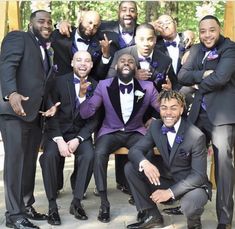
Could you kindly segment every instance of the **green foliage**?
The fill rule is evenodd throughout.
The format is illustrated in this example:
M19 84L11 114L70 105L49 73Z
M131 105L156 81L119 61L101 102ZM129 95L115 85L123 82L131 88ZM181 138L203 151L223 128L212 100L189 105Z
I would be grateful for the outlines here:
M142 23L149 19L146 16L148 13L150 18L154 20L158 16L164 13L170 14L177 20L178 24L179 31L183 31L187 29L197 32L198 22L196 16L196 6L202 5L202 1L159 1L161 2L155 1L150 2L146 1L137 1L138 11L138 23ZM52 1L51 6L52 16L54 23L65 19L71 22L75 25L77 25L77 12L84 10L95 10L99 12L103 20L117 20L118 5L120 1L115 1L102 0L98 1ZM29 16L31 12L30 9L30 1L22 1L21 8L22 28L27 30L28 20ZM224 12L224 2L220 1L215 5L216 11L216 15L223 24ZM149 3L151 12L147 12L148 8L147 7Z

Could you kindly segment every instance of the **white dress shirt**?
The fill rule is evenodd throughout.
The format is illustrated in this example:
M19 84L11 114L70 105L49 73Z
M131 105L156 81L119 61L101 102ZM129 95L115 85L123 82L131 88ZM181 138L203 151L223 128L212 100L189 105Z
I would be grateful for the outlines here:
M131 35L128 33L122 34L123 30L124 29L120 26L122 25L119 25L119 29L121 36L125 42L127 44L129 44L133 39L134 35L135 34Z
M141 61L139 62L141 69L150 70L150 63L148 61L144 60L145 61ZM149 59L150 57L152 61L153 51L152 51L148 57L143 57L137 50L138 54L138 58L143 59L145 59L149 57Z

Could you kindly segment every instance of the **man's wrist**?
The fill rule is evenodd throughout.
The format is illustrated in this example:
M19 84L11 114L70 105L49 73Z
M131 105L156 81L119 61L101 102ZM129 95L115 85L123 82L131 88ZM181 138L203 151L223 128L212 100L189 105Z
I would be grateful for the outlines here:
M172 199L175 199L174 194L170 188L168 188L168 190L170 193Z
M84 140L85 139L80 136L77 136L74 138L78 139L79 144L81 144Z

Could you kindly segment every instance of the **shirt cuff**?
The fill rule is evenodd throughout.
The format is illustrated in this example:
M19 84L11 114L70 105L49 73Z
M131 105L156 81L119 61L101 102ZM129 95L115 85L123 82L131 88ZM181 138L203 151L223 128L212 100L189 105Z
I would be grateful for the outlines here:
M78 97L78 98L80 104L84 101L86 100L86 96L82 97Z
M57 142L57 140L63 140L63 137L61 136L57 136L53 138L52 138L54 142L58 143Z
M168 192L169 190L171 194L171 198L174 199L175 199L175 198L174 194L170 188L168 188Z
M143 165L145 162L146 161L148 160L145 159L143 160L139 163L139 172L142 172L144 170Z
M111 58L112 57L106 58L102 56L102 63L104 64L108 64Z

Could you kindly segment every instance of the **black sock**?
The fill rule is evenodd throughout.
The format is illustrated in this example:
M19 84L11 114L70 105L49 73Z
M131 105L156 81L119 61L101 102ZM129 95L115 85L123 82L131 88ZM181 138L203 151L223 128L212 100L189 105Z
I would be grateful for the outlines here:
M49 201L49 209L57 209L57 205L56 200L52 199L50 200Z
M99 192L101 199L101 206L108 207L110 207L110 204L107 197L107 191L101 191Z
M76 207L81 207L81 200L77 198L74 197L72 201L72 204Z

